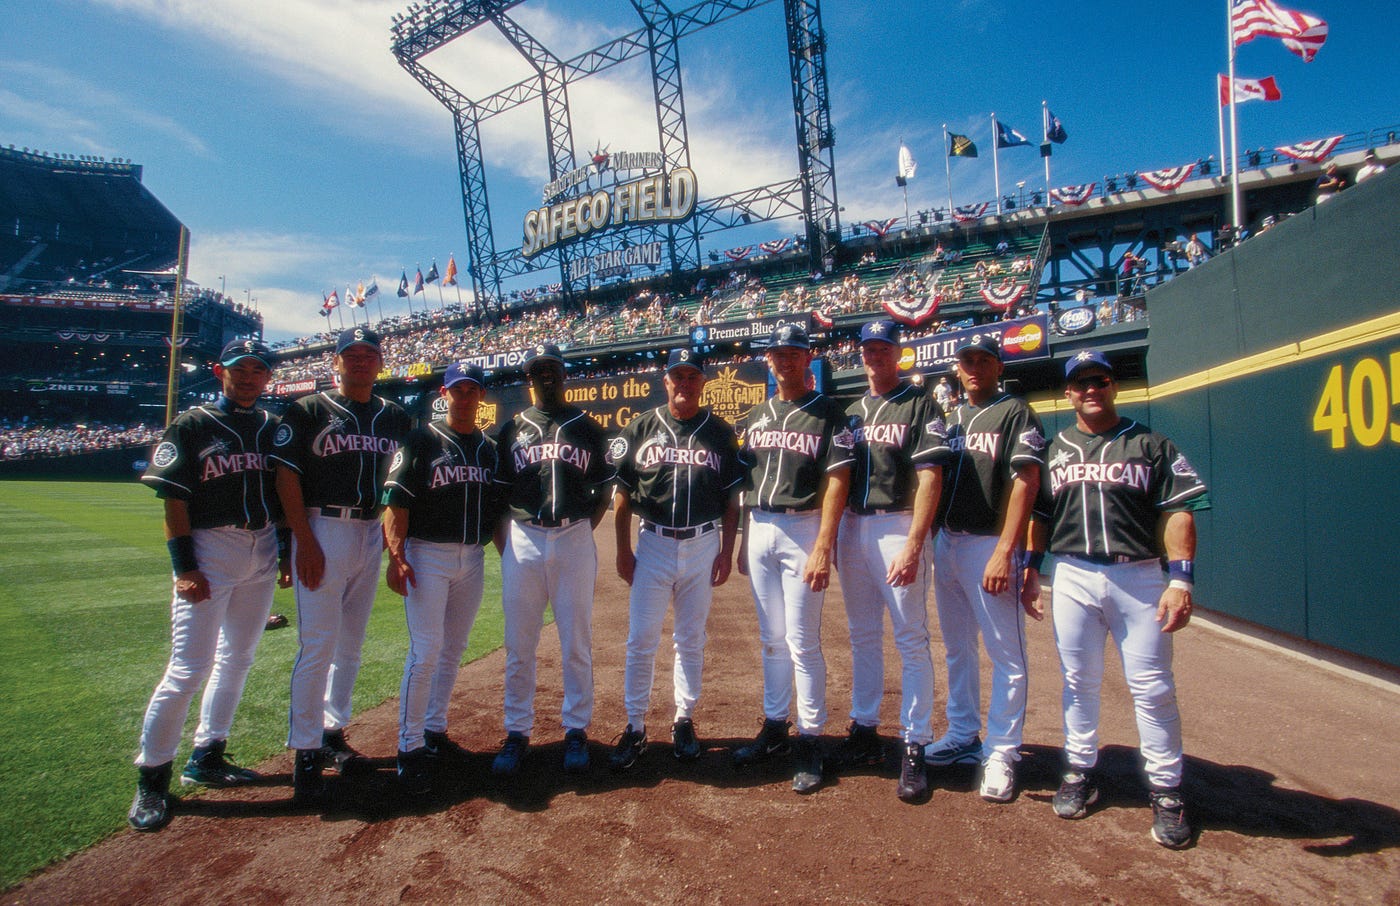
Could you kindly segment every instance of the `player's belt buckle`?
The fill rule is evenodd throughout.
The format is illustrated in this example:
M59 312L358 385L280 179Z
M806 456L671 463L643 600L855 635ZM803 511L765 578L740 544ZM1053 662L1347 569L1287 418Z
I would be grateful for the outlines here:
M717 522L712 521L693 527L673 528L662 526L643 520L641 524L643 530L652 532L662 537L678 540L689 540L706 534L717 527Z
M265 522L251 522L234 524L234 527L243 530L253 532L259 531L265 528L269 523Z
M532 519L527 522L533 527L546 528L561 528L569 526L577 522L583 521L581 517L577 518L549 519Z
M793 515L812 514L820 511L816 508L811 508L805 509L794 507L759 507L762 511L773 514L786 515Z
M343 520L371 520L377 518L377 513L371 509L348 507L323 506L318 509L322 517Z

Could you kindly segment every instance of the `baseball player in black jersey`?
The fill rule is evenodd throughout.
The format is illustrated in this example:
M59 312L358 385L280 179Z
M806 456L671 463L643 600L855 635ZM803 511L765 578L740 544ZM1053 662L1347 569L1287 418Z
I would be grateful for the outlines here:
M298 801L315 802L323 793L321 774L326 761L343 771L359 757L345 740L344 729L351 717L352 689L360 664L362 645L377 587L384 538L379 521L379 494L393 454L411 426L403 408L374 394L374 384L383 362L379 336L368 328L354 327L340 333L332 362L339 388L302 397L285 412L271 454L277 463L277 490L293 534L299 649L292 673L289 746L298 751L293 783Z
M1052 803L1057 816L1082 819L1099 794L1092 774L1098 755L1098 726L1105 643L1110 634L1117 647L1134 705L1153 809L1152 837L1161 845L1176 849L1189 845L1192 834L1181 796L1183 748L1172 666L1172 633L1187 625L1191 614L1196 536L1193 510L1209 507L1205 484L1171 441L1116 411L1117 382L1111 364L1100 352L1085 349L1066 362L1067 395L1077 419L1052 440L1047 451L1047 479L1037 504L1023 594L1027 607L1038 606L1040 569L1046 547L1056 558L1052 595L1052 617L1064 680L1063 700L1067 770ZM1169 582L1160 565L1163 552L1168 560Z
M773 332L765 358L777 385L777 394L748 414L744 441L754 467L746 497L746 538L737 562L741 573L749 575L758 615L764 682L764 723L755 741L734 751L734 765L743 767L789 749L789 709L796 690L798 737L794 746L794 792L813 792L822 782L822 755L818 739L826 721L825 685L826 669L820 643L821 611L831 576L832 558L850 484L853 436L836 401L809 388L811 353L807 334L797 325L782 325Z
M663 380L668 403L635 417L609 446L608 458L618 474L614 500L618 574L631 586L624 693L628 722L609 761L614 771L629 768L646 748L646 719L666 605L674 601L674 693L673 754L679 760L694 760L702 750L694 728L693 712L701 691L706 625L714 587L723 584L730 575L739 515L739 493L746 474L732 426L699 405L706 381L701 358L689 348L672 351ZM635 555L632 542L632 512L642 517Z
M563 683L562 724L565 730L564 771L571 773L587 772L590 762L586 731L591 721L594 699L591 651L591 621L598 555L592 533L608 506L606 487L614 475L606 460L606 438L600 426L582 410L565 402L565 369L561 352L555 344L536 345L527 359L525 369L535 404L504 425L498 437L500 464L496 479L507 495L510 519L502 556L502 598L505 620L506 667L504 705L506 739L493 764L493 773L509 777L518 771L533 729L537 652L546 604L552 605L562 650Z
M998 384L1003 370L999 345L990 337L964 343L957 352L956 370L965 398L947 417L948 463L937 524L940 530L935 543L935 590L948 670L947 734L928 748L925 760L934 765L983 762L980 796L990 801L1007 802L1015 795L1015 767L1022 739L1027 690L1026 652L1023 615L1020 602L1021 561L1029 517L1040 482L1045 441L1040 421L1025 402L1004 392ZM979 737L981 722L978 644L979 629L991 662L993 679L987 714L987 739L984 747Z
M136 830L158 830L169 821L172 765L192 698L207 678L192 754L182 773L182 782L226 787L255 780L259 775L234 763L224 750L234 716L272 601L279 562L275 523L281 518L269 458L277 420L255 405L271 377L271 353L260 340L237 340L226 346L213 370L224 392L216 402L184 412L167 429L143 478L164 502L164 520L174 575L170 660L148 706L140 739L138 791L127 818Z
M837 759L844 765L880 765L885 757L877 730L880 704L884 689L883 650L884 613L888 610L895 642L903 663L901 717L903 749L897 795L906 802L919 799L927 790L925 748L932 740L934 683L926 605L932 558L926 547L942 488L942 468L937 461L938 450L947 444L942 408L922 390L899 378L899 328L887 320L866 324L860 332L860 352L870 391L845 410L855 439L853 472L847 507L840 532L838 567L848 619L852 652L852 725Z
M384 521L389 558L385 579L392 590L404 597L410 645L401 686L398 775L408 793L423 794L430 790L429 759L465 752L447 737L447 711L452 690L482 598L484 579L484 544L494 539L501 511L494 479L497 466L496 444L476 427L477 412L484 394L484 372L474 364L454 363L447 368L440 394L448 403L445 419L412 431L392 461L383 499L386 506Z

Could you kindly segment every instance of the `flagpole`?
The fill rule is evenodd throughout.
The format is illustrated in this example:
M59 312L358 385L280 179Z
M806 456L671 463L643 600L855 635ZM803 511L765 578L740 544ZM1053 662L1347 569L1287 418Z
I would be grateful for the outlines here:
M1237 233L1241 226L1242 198L1238 168L1238 131L1236 103L1234 89L1236 73L1235 66L1235 47L1231 9L1231 0L1226 0L1227 23L1228 69L1230 121L1230 153L1232 188L1231 196L1232 206L1232 223Z
M338 322L339 326L342 330L344 329L343 318L343 312L340 305L336 305L336 309Z
M949 218L952 218L954 209L951 182L950 149L946 122L943 126L943 146L945 162L945 174L947 181Z
M1043 158L1045 177L1045 183L1047 215L1052 205L1049 194L1051 190L1050 161L1050 155L1046 154ZM1049 122L1048 101L1042 100L1042 130L1045 134L1044 141L1046 145L1050 143L1048 126Z
M994 172L994 182L997 214L1001 216L1002 210L1002 204L999 179L999 166L998 162L999 152L999 136L996 116L994 112L991 114L992 126L992 137Z

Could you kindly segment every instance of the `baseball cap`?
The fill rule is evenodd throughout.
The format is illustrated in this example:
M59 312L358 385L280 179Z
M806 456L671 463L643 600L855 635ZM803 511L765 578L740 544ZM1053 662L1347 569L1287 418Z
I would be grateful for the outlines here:
M704 366L704 360L700 353L687 348L679 348L671 351L668 357L666 372L669 372L679 367L689 366L703 372Z
M1086 349L1076 354L1067 360L1065 368L1066 380L1070 380L1077 372L1086 368L1095 367L1102 369L1111 375L1115 373L1113 368L1106 356L1098 350Z
M524 367L527 372L538 362L554 361L561 366L565 365L562 353L557 345L552 343L543 343L532 347L525 360Z
M1000 345L994 337L988 336L975 336L967 339L959 344L956 350L956 356L960 357L966 352L976 351L988 354L999 360L1001 359L1001 350Z
M775 328L770 335L769 348L784 347L791 347L805 350L810 348L810 342L805 331L799 324L784 324Z
M357 345L363 345L368 346L377 352L381 350L379 333L365 327L353 327L346 329L339 335L335 349L335 354L339 355L352 346Z
M863 325L860 332L860 342L875 341L881 341L897 345L899 341L899 327L890 320L877 320Z
M267 367L272 368L272 355L268 346L260 340L250 338L233 340L224 347L220 355L219 362L223 367L230 367L243 358L255 358Z
M478 366L470 363L460 362L454 362L446 369L443 386L449 388L465 381L471 381L484 388L485 378L483 370Z

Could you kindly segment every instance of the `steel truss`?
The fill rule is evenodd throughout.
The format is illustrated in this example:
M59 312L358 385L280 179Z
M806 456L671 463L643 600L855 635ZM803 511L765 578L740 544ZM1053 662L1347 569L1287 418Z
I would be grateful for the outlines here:
M551 181L578 166L568 102L568 84L645 54L649 57L660 147L667 171L690 164L679 46L683 37L766 5L774 0L706 0L677 11L661 0L630 0L644 26L566 61L557 56L506 13L524 0L435 0L424 7L414 2L407 15L395 16L392 49L398 63L453 114L468 246L468 272L476 299L501 298L501 280L557 265L567 300L572 298L569 258L589 254L605 240L587 239L525 259L518 248L496 250L480 131L480 122L528 103L542 102ZM820 0L784 0L800 170L796 179L699 201L695 215L686 223L629 227L614 235L619 243L661 241L668 252L672 275L699 267L702 233L797 215L803 218L813 269L820 268L840 236ZM422 63L424 57L479 26L493 25L531 65L536 75L484 98L468 99Z

